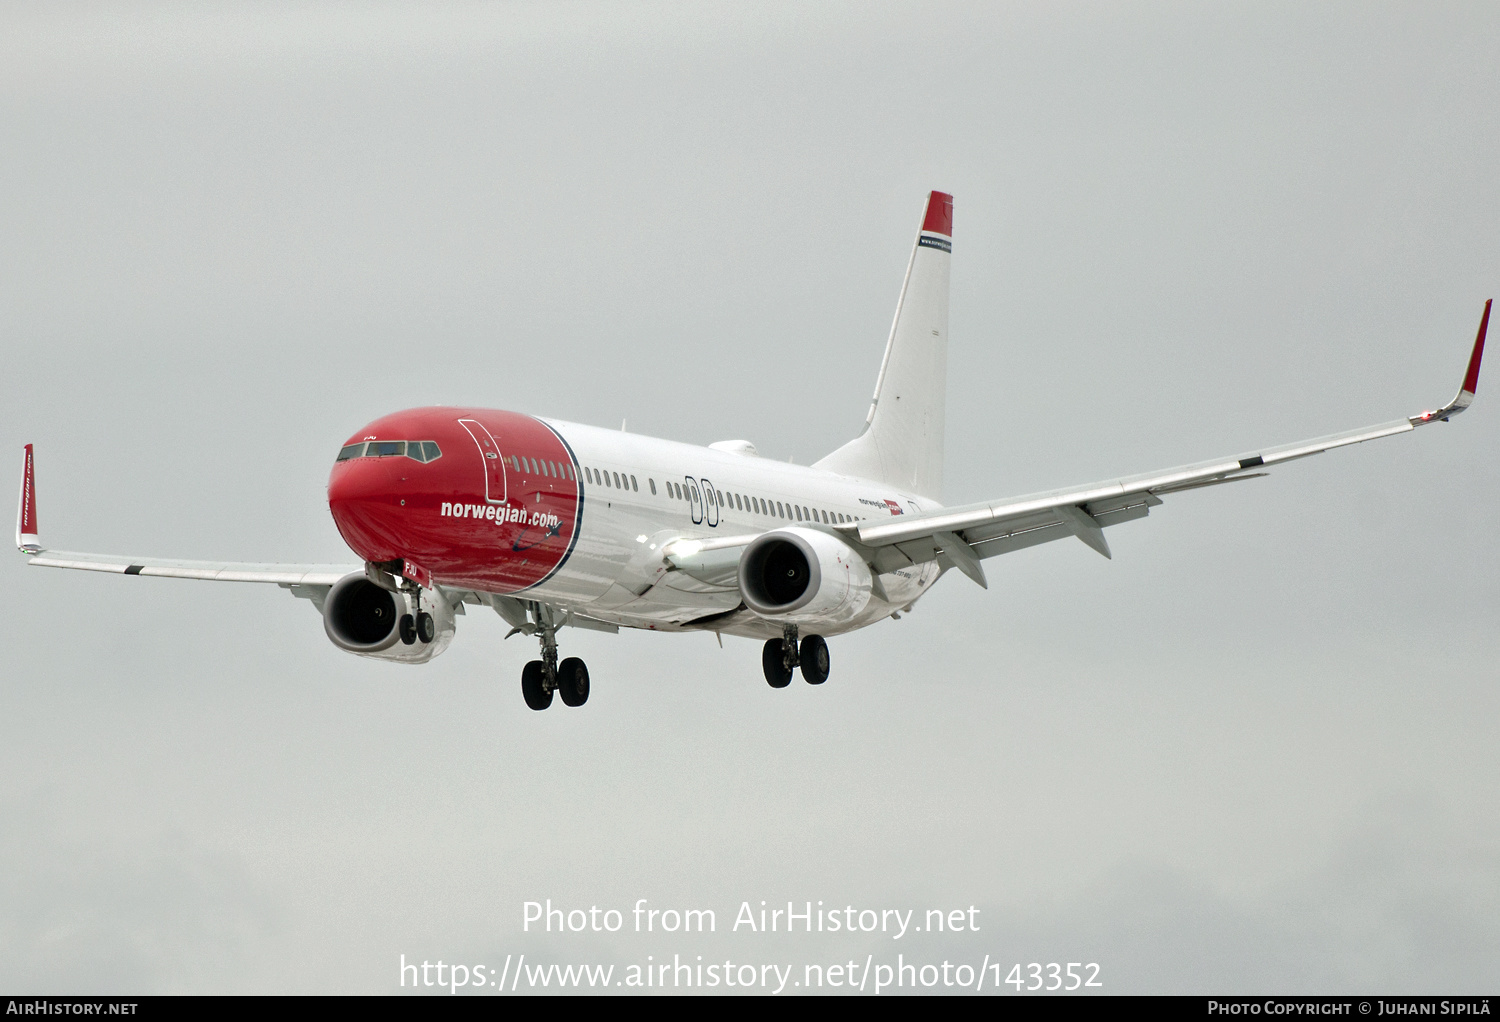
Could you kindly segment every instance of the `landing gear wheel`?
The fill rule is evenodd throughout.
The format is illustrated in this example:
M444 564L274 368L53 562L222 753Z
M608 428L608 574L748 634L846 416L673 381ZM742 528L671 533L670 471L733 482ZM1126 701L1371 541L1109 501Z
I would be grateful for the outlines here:
M829 675L830 667L829 651L823 637L816 635L809 635L803 639L800 645L800 667L803 677L809 684L818 685L826 681Z
M763 670L767 683L774 688L783 688L788 686L792 677L792 670L785 666L783 639L771 639L766 642L763 648Z
M401 642L406 645L412 645L416 640L416 627L413 616L409 614L401 615L398 622L398 632Z
M522 673L522 692L528 707L534 710L544 710L550 706L553 698L552 692L546 690L544 684L543 664L539 659L526 663Z
M588 671L582 659L571 657L563 660L558 669L557 682L557 690L564 704L570 707L582 706L588 699L590 687Z
M424 643L430 643L434 640L436 633L434 618L428 612L421 612L416 615L415 626L416 636Z

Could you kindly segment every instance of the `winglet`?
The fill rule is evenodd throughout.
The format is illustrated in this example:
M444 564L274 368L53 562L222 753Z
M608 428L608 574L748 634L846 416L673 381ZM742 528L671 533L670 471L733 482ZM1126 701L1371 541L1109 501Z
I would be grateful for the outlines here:
M35 489L33 444L26 444L25 448L24 467L18 509L16 541L18 549L27 554L36 554L41 552L38 533Z
M1413 425L1419 425L1434 421L1447 421L1451 415L1460 413L1471 405L1475 397L1493 298L1486 301L1475 341L1460 390L1453 400L1443 407L1435 411L1425 412L1409 418Z
M1493 299L1486 301L1482 317L1460 394L1466 395L1471 399L1477 392L1477 386L1489 318Z

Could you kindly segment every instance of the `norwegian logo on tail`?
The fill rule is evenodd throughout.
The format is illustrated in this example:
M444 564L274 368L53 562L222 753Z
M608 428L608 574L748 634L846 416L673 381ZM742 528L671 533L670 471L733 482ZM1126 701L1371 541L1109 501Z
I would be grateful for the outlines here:
M38 532L34 477L34 458L33 445L29 444L25 446L24 469L18 511L16 544L18 548L25 553L34 554L41 551Z

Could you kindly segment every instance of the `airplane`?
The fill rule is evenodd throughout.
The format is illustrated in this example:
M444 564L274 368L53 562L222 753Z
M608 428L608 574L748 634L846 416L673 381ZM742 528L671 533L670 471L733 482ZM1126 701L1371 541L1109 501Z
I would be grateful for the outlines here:
M771 688L786 688L798 668L807 683L821 685L831 673L827 639L901 615L951 569L987 589L986 559L1069 536L1110 558L1105 529L1145 517L1169 495L1264 476L1271 466L1451 419L1474 400L1491 306L1486 300L1460 391L1443 407L1381 424L1144 474L956 507L941 506L953 196L933 190L923 211L863 431L810 467L762 458L746 439L697 446L507 411L439 406L395 412L358 429L338 450L326 488L330 515L359 564L254 564L73 553L46 549L39 543L33 445L26 444L16 541L32 565L143 576L277 584L316 607L332 644L356 655L407 664L425 663L448 648L466 606L489 607L516 633L537 638L541 654L522 668L522 697L533 710L547 709L556 693L567 706L583 706L591 692L589 670L579 657L559 658L557 632L567 627L617 632L621 627L762 638L762 669Z

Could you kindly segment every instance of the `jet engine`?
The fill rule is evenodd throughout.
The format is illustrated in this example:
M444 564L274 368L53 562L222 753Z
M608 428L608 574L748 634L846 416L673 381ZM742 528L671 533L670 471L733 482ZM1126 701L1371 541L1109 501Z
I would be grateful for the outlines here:
M739 589L746 606L760 616L782 622L827 627L849 622L869 604L872 591L872 576L869 566L857 552L837 538L819 530L793 527L762 534L745 547L739 562Z
M364 656L401 663L425 663L445 650L456 633L453 608L440 590L421 589L420 610L410 595L391 591L375 584L363 573L352 573L339 580L324 597L322 609L325 631L332 642L341 649ZM428 615L431 621L422 621L418 614ZM424 626L431 630L429 635L423 636Z

